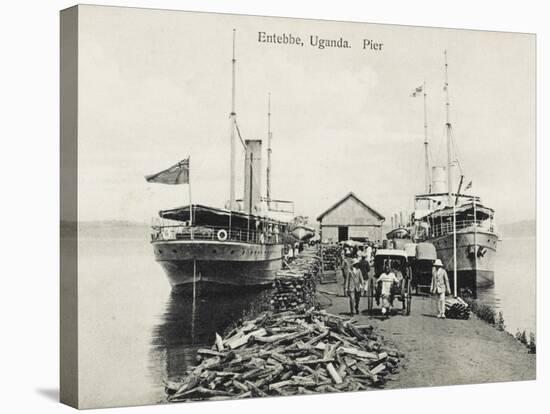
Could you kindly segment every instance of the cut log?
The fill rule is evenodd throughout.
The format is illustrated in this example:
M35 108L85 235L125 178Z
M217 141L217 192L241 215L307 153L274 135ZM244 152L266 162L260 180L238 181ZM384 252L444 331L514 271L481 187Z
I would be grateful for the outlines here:
M343 381L341 377L338 373L336 369L334 367L332 363L328 363L326 366L327 370L329 373L335 384L341 384Z
M240 347L247 343L250 337L260 337L264 336L268 333L267 332L264 328L260 328L247 334L242 335L234 339L231 339L225 342L226 346L231 349L235 349Z
M398 372L399 359L402 355L396 349L386 347L379 336L373 334L371 327L361 329L345 319L312 309L306 311L280 313L278 317L269 312L233 330L230 337L224 339L218 334L211 349L199 349L196 354L201 356L202 362L196 367L188 370L185 378L181 381L171 381L164 384L168 401L180 401L256 397L275 395L293 395L298 393L329 392L357 390L383 386L388 375Z
M382 372L386 369L386 366L383 362L375 367L370 371L372 375L376 375Z
M221 337L218 333L215 333L215 344L218 351L223 351L225 348L223 344L223 341Z

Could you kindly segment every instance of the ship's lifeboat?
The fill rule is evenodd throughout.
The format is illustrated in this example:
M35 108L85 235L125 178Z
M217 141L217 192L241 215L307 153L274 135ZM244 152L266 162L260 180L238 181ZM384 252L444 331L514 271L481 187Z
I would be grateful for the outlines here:
M315 229L312 228L308 226L302 225L297 225L291 232L291 234L297 239L301 241L309 240L310 239L315 236Z

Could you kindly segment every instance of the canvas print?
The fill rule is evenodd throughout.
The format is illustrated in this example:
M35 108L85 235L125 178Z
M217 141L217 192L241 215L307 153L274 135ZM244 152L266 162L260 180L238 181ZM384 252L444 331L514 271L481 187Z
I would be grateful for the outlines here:
M80 408L252 398L527 380L536 378L535 157L535 35L529 34L83 5L61 11L61 400Z

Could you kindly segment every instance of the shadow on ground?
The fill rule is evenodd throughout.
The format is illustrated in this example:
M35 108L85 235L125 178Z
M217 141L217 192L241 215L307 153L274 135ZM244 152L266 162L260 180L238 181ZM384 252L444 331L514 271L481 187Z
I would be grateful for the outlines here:
M58 402L59 400L59 389L55 388L39 388L41 389L36 389L36 392L46 398L52 401Z

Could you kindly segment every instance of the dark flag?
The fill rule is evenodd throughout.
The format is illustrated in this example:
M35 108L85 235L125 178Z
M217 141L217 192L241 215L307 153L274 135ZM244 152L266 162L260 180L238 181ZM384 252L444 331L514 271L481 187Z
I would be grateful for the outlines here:
M409 96L414 97L420 96L420 95L423 91L423 85L420 86L415 88L411 94L411 95Z
M146 176L145 178L147 182L169 184L173 185L184 184L189 184L189 158L188 158L181 161L169 168L158 173Z

